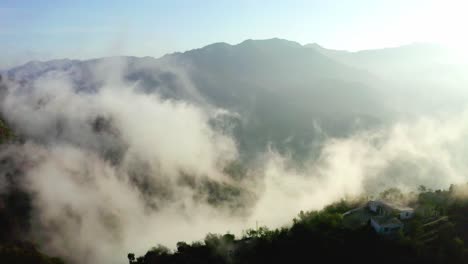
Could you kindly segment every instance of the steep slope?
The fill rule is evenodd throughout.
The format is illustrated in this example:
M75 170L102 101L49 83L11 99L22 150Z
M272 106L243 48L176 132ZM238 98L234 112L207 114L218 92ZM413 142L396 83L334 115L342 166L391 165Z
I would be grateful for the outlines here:
M218 43L186 52L167 55L159 59L150 58L118 57L84 61L64 60L45 62L33 62L7 71L8 79L19 81L23 87L31 88L35 80L45 77L68 76L77 91L97 91L102 85L104 77L100 74L102 67L112 68L116 75L121 75L138 89L146 93L156 92L163 97L223 108L237 114L221 122L229 122L243 153L258 153L270 145L283 151L289 151L304 156L312 143L326 136L344 136L359 128L372 126L386 119L388 113L377 85L378 80L368 72L348 66L313 49L304 47L295 42L278 39L248 40L236 45Z
M445 64L456 61L454 55L447 49L441 46L433 44L417 43L396 47L379 49L365 50L350 52L343 50L339 50L327 49L315 43L303 46L315 50L338 61L353 67L357 67L371 71L378 74L393 73L401 73L423 68L436 64Z
M344 136L355 128L358 120L366 125L373 124L376 120L385 118L385 110L378 90L370 86L375 78L367 73L339 63L320 53L304 47L297 43L278 39L257 41L248 40L234 46L223 43L214 44L200 49L170 56L179 65L185 65L200 92L216 105L238 112L245 118L240 132L249 136L239 136L244 147L265 146L271 141L285 150L290 146L294 149L309 148L309 144L323 132L330 136Z
M417 43L398 47L352 52L340 50L327 49L317 44L309 44L305 46L351 67L365 70L380 78L385 97L389 99L395 111L406 112L416 114L450 110L459 110L465 107L468 96L466 89L468 85L468 64L464 58L452 50L435 44Z

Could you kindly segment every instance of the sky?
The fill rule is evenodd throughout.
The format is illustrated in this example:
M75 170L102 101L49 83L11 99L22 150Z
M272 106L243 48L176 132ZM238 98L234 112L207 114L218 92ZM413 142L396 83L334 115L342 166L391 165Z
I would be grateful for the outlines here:
M89 0L76 1L36 0L0 0L0 48L3 52L0 58L0 69L15 66L31 60L46 60L58 58L82 59L108 56L125 55L158 57L168 53L198 48L216 42L239 43L246 39L263 39L276 37L296 41L302 44L317 43L328 48L351 50L359 50L397 46L417 42L432 42L464 49L468 46L468 38L465 33L468 22L468 1L458 0L435 1L427 0L344 0L302 1L298 0L282 1L239 0L235 1L221 0L196 1L192 0L93 1Z

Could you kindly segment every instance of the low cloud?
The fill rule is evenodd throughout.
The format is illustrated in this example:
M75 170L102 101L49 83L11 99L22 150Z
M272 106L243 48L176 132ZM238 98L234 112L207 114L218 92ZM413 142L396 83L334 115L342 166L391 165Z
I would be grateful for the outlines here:
M452 184L462 184L468 181L468 168L466 161L468 146L465 141L468 135L468 113L464 112L456 115L444 115L418 118L399 122L382 129L362 132L344 139L329 139L324 143L318 158L309 160L303 168L298 168L288 159L274 152L267 153L258 175L262 175L263 191L253 210L253 218L262 220L268 226L277 226L283 224L300 211L306 209L318 209L337 200L363 195L376 197L382 190L395 187L407 192L416 191L421 184L431 189L448 188Z
M342 198L375 194L389 187L398 187L404 190L415 190L421 183L430 188L446 188L453 183L467 182L467 157L468 113L422 117L396 122L384 128L365 131L342 139L332 138L324 140L319 155L315 154L300 166L286 155L282 155L273 149L261 155L247 167L241 177L234 177L225 170L237 161L242 153L238 153L235 140L228 131L212 125L212 121L222 122L222 116L243 118L237 114L205 104L164 98L156 93L147 93L138 89L136 84L123 81L121 77L125 65L113 64L99 66L95 71L102 83L98 90L90 92L76 90L66 73L54 72L35 81L33 89L23 89L12 83L2 102L2 114L19 136L25 139L22 143L10 144L1 151L1 157L12 157L22 186L33 198L31 238L39 243L48 252L62 256L76 263L112 263L122 261L129 250L140 254L158 242L173 247L178 240L190 241L202 239L206 233L231 231L238 234L244 229L255 226L255 222L272 227L284 226L301 210L317 209Z

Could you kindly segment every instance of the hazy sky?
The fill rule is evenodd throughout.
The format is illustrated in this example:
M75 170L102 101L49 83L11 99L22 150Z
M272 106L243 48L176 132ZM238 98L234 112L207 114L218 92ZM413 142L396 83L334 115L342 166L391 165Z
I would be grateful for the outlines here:
M326 47L353 50L394 46L415 42L434 42L461 47L468 46L465 27L468 23L468 1L391 0L387 1L368 0L284 1L227 0L183 1L179 0L163 1L97 1L85 0L79 1L29 0L0 0L0 47L2 51L0 62L0 69L35 59L44 60L54 58L85 58L118 55L153 56L157 57L169 52L182 51L203 46L215 42L226 42L234 44L249 38L258 39L277 37L297 41L303 44L316 42Z

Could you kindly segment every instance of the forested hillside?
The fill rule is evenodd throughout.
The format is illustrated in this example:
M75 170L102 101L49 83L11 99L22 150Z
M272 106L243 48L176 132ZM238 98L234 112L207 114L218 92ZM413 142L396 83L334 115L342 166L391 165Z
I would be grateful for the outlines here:
M350 228L344 222L344 213L354 208L362 206L365 200L343 201L330 205L319 211L300 212L293 222L291 226L278 229L270 229L264 226L246 230L240 238L228 233L223 235L209 234L202 240L191 243L179 242L173 252L161 245L150 249L144 256L136 257L133 253L128 255L130 263L275 263L297 263L323 261L334 263L344 262L361 263L468 263L468 225L466 221L468 210L468 201L463 197L458 196L467 186L453 186L448 190L431 191L422 186L419 192L405 195L416 198L410 203L418 208L416 217L405 224L405 228L395 237L378 235L369 224L358 228ZM403 197L402 193L396 189L389 189L379 197ZM426 214L429 207L432 213L439 216L439 222Z

